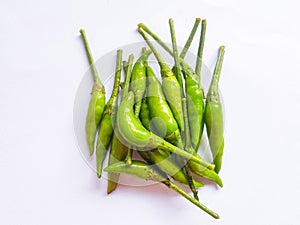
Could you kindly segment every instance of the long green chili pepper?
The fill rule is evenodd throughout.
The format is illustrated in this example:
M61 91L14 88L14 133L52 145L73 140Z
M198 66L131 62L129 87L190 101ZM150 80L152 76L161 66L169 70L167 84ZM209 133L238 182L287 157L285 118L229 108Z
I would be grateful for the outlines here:
M80 29L81 37L82 37L85 48L89 62L92 72L94 80L91 96L89 104L88 111L86 118L85 130L86 132L86 138L89 150L90 155L93 155L94 151L94 148L95 138L98 126L104 110L105 104L105 89L102 83L99 78L98 74L90 48L87 39L84 29Z
M175 146L164 140L158 136L150 132L145 128L137 117L135 117L133 110L134 100L134 96L132 92L129 92L125 97L124 101L121 101L117 115L116 122L118 131L124 140L130 145L135 146L141 148L141 147L150 148L159 148L166 151L172 152L186 158L201 164L206 167L213 167L213 165L209 164L201 159L199 155L193 155Z
M96 148L97 175L99 179L100 178L102 173L103 162L106 156L109 145L110 144L113 133L113 129L112 114L115 114L117 109L117 105L119 90L121 72L122 62L122 50L118 50L117 53L117 59L115 75L114 82L113 90L110 98L105 107L102 118L100 124L100 126L98 134L98 138Z
M129 152L129 147L125 141L118 132L118 129L114 128L114 134L112 140L111 149L109 157L108 165L109 165L116 162L125 160L126 156L128 156ZM120 174L116 173L108 173L108 182L107 193L110 193L114 191L117 187ZM130 81L130 73L126 73L125 76L125 80L123 84L123 87L121 95L121 102L124 101L124 97L128 94L129 85ZM130 55L128 60L128 64L123 63L125 67L130 67L127 69L131 70L132 65L134 57L133 55ZM113 114L113 116L112 121L116 122L115 114Z
M133 67L132 71L131 78L130 90L134 92L135 98L135 115L138 116L140 111L142 98L143 98L146 87L146 72L147 60L149 56L152 52L153 51L149 50L145 52L144 52L141 57L137 60Z
M176 120L181 130L184 131L183 117L181 98L182 89L181 88L176 77L172 71L163 60L158 52L145 33L140 27L138 30L151 49L155 56L159 64L161 72L162 81L162 85L164 93Z
M223 59L224 57L225 47L222 45L219 49L219 53L212 80L210 84L209 90L207 95L204 118L211 151L212 153L215 165L215 170L217 173L220 171L222 164L222 157L224 148L223 125L223 117L222 106L221 102L218 88Z
M160 182L167 186L169 188L175 191L192 203L216 219L219 219L219 215L208 208L197 200L192 197L187 193L172 182L166 178L166 175L160 173L152 166L140 161L133 161L131 166L127 166L125 162L119 162L111 165L105 168L104 170L108 172L114 172L123 173L138 177L147 180L151 180Z

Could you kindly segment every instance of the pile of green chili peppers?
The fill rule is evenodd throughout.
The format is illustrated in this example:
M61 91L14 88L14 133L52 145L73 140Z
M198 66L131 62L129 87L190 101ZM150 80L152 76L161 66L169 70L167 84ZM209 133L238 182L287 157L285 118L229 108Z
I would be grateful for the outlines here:
M108 173L108 184L107 193L114 191L117 187L120 174L127 174L147 180L151 180L159 182L178 193L214 218L219 218L219 215L200 203L197 189L204 185L201 181L208 179L221 187L223 186L222 180L218 174L221 168L224 145L222 104L219 93L219 81L224 54L224 46L220 47L216 64L209 88L205 96L201 83L201 71L206 28L206 20L196 19L194 25L182 50L179 55L177 45L173 18L169 20L170 34L172 42L172 49L150 29L143 23L138 24L138 31L150 49L143 48L140 57L134 62L134 56L130 55L126 61L122 61L122 49L117 50L114 83L111 95L106 103L105 98L105 87L99 78L85 32L82 28L80 31L94 78L94 82L86 118L86 140L90 155L96 154L97 170L97 176L101 179L103 168L103 162L109 152L108 166L103 170ZM201 21L201 31L195 69L191 67L184 59L194 37ZM213 162L207 162L197 154L205 127ZM174 58L174 67L170 68L150 40L149 35ZM148 63L148 59L151 54L155 56L160 68L160 81ZM190 188L193 197L173 182ZM138 158L132 156L133 151L138 151ZM121 83L122 73L124 73L124 79Z

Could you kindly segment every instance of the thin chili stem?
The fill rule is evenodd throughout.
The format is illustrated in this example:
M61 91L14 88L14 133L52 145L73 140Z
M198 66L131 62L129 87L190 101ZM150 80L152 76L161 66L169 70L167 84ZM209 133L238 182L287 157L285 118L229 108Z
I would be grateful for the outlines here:
M175 191L192 203L210 215L214 218L217 219L219 219L219 215L211 210L207 207L201 203L197 200L195 199L187 193L172 182L170 181L164 181L163 183L169 188Z
M156 49L146 34L142 28L139 28L138 31L142 36L148 45L150 47L156 58L161 67L167 66L165 62L163 60L161 56Z
M220 46L219 49L218 57L214 71L213 78L211 79L213 79L210 86L209 91L210 92L214 92L218 91L218 85L220 77L222 66L223 61L224 57L225 50L225 46Z
M124 62L124 64L123 68L125 72L125 80L123 89L122 100L128 93L130 83L132 67L133 65L134 56L132 53L129 57L127 62ZM132 163L132 154L133 154L131 146L130 148L129 146L128 150L126 162L127 165L131 165Z
M117 51L117 60L115 73L115 77L119 77L121 76L122 64L122 55L123 51L124 50L120 49L118 50ZM119 79L115 79L112 92L112 96L117 96L119 92L119 85L120 81Z
M100 86L103 86L102 82L100 81L99 77L95 64L90 48L89 43L88 43L86 34L84 29L80 29L80 33L83 40L83 41L87 55L88 59L92 72L94 80L94 82L100 84Z
M155 34L145 25L146 24L141 23L137 25L139 26L138 27L143 29L143 31L144 31L150 35L155 40L170 54L173 55L173 53L171 49Z
M206 27L206 20L202 20L201 27L201 34L199 44L197 56L197 58L195 70L196 73L199 77L200 79L202 65L203 57L203 52L205 39Z
M131 54L128 59L128 62L123 62L123 68L125 71L125 80L123 86L122 98L120 99L123 99L128 93L131 76L131 72L134 58L134 56L135 55Z
M183 49L182 50L179 57L183 59L185 58L187 51L188 53L188 49L189 49L192 42L195 34L199 25L201 20L200 18L196 18L194 25L186 42Z
M179 58L178 54L178 50L176 41L176 37L174 25L174 21L171 17L171 19L169 19L169 23L171 36L172 42L173 52L173 56L175 63L176 73L176 77L181 88L182 91L183 89L183 85L181 72Z

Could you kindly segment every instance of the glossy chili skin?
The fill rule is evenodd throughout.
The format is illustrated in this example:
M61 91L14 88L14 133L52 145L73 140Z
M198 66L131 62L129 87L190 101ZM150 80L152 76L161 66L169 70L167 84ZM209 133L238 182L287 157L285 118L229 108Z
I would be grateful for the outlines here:
M146 89L146 68L148 64L147 62L149 55L153 52L150 50L148 50L142 54L138 59L134 65L131 73L131 77L130 90L134 92L135 100L135 109L134 111L136 116L138 116L140 111L143 96Z
M204 118L208 137L211 151L213 156L215 166L215 170L217 173L220 171L222 164L222 158L224 147L224 138L223 133L224 129L222 104L221 104L218 86L222 65L224 54L224 46L221 46L219 50L219 54L213 76L207 96L206 101Z
M96 133L104 110L105 104L105 89L102 83L99 78L98 74L94 61L85 32L82 28L80 31L83 41L88 59L94 80L91 96L89 103L85 124L86 138L89 150L90 155L93 155L94 151L94 146Z
M181 63L183 69L183 73L185 77L185 86L187 102L188 120L191 132L191 143L193 148L197 151L199 147L201 139L203 132L204 123L203 119L204 109L204 94L199 81L199 76L197 76L193 70L189 65L184 62Z
M102 118L100 123L96 148L96 156L97 170L97 174L98 178L100 178L102 173L103 162L106 156L108 149L113 133L113 127L112 114L115 114L117 109L117 105L119 90L122 62L122 50L118 50L117 53L117 62L114 83L113 90L110 98L105 107Z

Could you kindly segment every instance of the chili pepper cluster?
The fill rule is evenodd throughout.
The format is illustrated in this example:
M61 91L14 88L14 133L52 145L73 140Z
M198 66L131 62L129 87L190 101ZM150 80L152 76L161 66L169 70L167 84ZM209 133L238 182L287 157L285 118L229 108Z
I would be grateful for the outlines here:
M122 62L122 49L117 51L115 75L112 93L108 101L105 101L105 88L99 78L84 29L80 30L91 68L94 80L86 121L86 139L91 157L94 153L95 143L96 147L97 177L101 177L103 169L103 163L109 151L108 166L104 169L108 174L108 183L107 192L110 193L117 188L119 177L122 173L138 177L142 179L157 181L178 193L204 211L215 218L220 216L199 202L197 188L204 186L200 181L195 179L195 175L211 180L221 187L223 186L221 178L218 174L221 168L224 145L222 105L220 99L218 86L224 54L224 46L220 47L216 64L208 92L205 97L201 82L201 71L206 28L206 20L201 20L197 18L183 50L179 55L177 45L173 19L169 19L170 33L172 41L172 49L144 24L138 24L138 31L150 49L143 48L141 55L134 64L134 56L130 55L127 61ZM184 59L200 23L201 21L201 32L195 69L190 66ZM206 128L207 137L214 162L206 162L197 152L199 148L204 128ZM163 47L174 59L173 69L168 66L150 40L149 35ZM160 67L161 83L148 63L149 55L153 53ZM190 195L177 185L173 181L189 187L194 196ZM132 151L137 151L141 158L133 160ZM121 84L122 69L126 77Z

